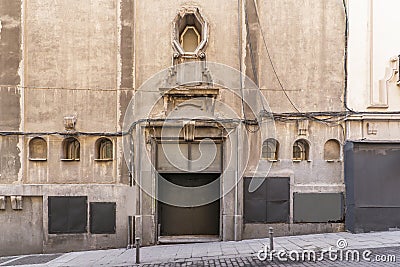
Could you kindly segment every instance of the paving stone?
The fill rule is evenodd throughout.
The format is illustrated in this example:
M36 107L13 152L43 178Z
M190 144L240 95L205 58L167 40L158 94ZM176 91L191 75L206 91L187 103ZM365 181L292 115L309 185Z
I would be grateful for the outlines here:
M217 242L210 243L169 245L146 247L141 248L141 258L142 266L265 266L266 262L259 261L256 256L258 251L264 248L265 245L269 245L269 238L264 239L246 240L235 242ZM331 247L336 248L336 243L338 239L345 239L348 244L347 249L352 249L373 248L374 253L381 251L395 255L400 262L400 231L396 232L388 232L359 234L341 233L323 234L288 237L278 237L274 239L274 244L275 250L294 250L298 251L305 250L325 250ZM38 266L135 266L135 250L117 249L112 250L81 252L74 252L65 254L55 259ZM326 265L331 266L398 266L400 264L375 262L371 263L365 262L361 263L337 262L326 261L322 262L285 262L273 261L268 265L275 266L322 266ZM9 264L13 258L8 257L0 258L0 265ZM34 264L34 259L26 256L14 259L21 259L26 258L27 264Z

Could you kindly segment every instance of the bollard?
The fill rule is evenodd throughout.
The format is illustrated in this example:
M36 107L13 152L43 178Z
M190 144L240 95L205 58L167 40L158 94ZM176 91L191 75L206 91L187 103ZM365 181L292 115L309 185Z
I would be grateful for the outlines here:
M127 249L131 249L132 247L133 240L132 239L132 230L131 232L132 228L132 216L128 216L128 242Z
M136 254L136 264L139 264L140 262L140 238L138 237L135 238Z
M270 251L274 250L273 237L273 228L271 227L269 227L269 235L270 247Z

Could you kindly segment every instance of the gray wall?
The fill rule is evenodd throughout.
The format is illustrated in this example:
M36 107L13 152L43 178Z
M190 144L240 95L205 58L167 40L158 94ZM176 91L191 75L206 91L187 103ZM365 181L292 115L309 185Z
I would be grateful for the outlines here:
M35 197L25 196L22 200L23 206L22 210L12 210L10 197L6 197L6 210L0 210L0 223L2 232L0 246L0 256L13 255L39 253L43 253L43 209L42 204L43 202L42 197Z

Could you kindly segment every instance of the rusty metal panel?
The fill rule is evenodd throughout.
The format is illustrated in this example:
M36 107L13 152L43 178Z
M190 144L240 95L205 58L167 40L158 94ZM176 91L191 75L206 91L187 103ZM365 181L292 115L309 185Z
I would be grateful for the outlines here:
M115 234L116 230L116 202L90 202L90 233L95 234Z
M398 193L400 186L400 179L398 179L400 171L400 144L396 143L384 143L348 142L345 146L345 173L346 195L346 228L353 232L365 232L381 230L387 230L391 228L400 228L400 194Z
M289 200L290 194L289 178L272 178L268 178L253 192L249 192L248 189L252 178L244 178L244 218L246 223L276 223L281 222L285 223L289 222L290 204Z
M344 206L343 193L294 193L293 199L294 203L294 222L301 223L309 223L332 222L337 222L342 221L343 217Z
M48 198L48 223L49 233L51 234L64 233L62 234L79 233L87 233L87 197L83 196L75 197L63 197L65 196L58 197L54 196Z

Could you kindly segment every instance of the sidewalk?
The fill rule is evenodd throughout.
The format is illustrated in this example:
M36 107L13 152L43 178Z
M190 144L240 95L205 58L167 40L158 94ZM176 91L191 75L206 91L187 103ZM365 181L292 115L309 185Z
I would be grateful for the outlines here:
M265 246L269 244L268 238L264 239L258 239L238 241L189 244L150 246L141 248L141 264L147 264L175 262L196 261L217 258L226 258L255 256L257 252ZM274 238L274 245L275 250L311 250L320 251L331 247L336 248L338 239L344 239L347 243L347 249L359 249L393 247L400 247L400 231L359 234L353 234L344 232L340 233L319 234L311 235L279 237ZM42 260L43 264L35 265L36 266L120 266L135 265L135 249L112 249L110 250L75 252L59 255L46 255L24 256L9 258L0 258L0 266L9 266L25 264L29 265L41 262L38 257L48 257L50 261ZM30 257L34 260L37 256L37 262L29 262Z

